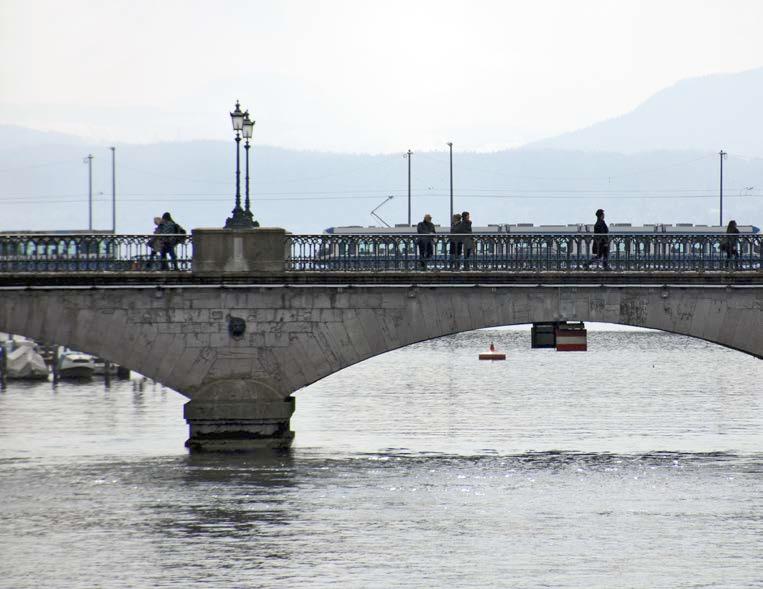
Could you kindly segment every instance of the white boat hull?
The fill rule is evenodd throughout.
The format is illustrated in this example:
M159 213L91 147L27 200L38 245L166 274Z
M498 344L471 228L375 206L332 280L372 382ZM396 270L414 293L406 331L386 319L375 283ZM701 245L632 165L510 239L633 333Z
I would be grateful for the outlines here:
M59 379L92 379L95 369L95 365L93 357L85 354L73 353L66 353L59 357L59 363L57 373Z
M7 378L21 380L46 380L49 375L48 368L43 359L36 351L33 346L22 345L7 354L6 364Z

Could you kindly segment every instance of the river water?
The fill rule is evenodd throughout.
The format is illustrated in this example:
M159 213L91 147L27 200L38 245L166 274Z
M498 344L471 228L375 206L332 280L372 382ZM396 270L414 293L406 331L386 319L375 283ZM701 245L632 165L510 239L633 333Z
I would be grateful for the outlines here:
M660 332L599 328L590 332L588 353L529 349L529 328L478 331L426 342L363 362L298 392L292 427L298 434L292 452L267 457L188 455L182 445L187 435L180 395L149 382L123 381L106 390L102 384L11 383L0 395L0 588L180 587L517 587L632 588L763 587L763 361L703 342ZM479 362L476 356L492 342L509 356L506 362Z

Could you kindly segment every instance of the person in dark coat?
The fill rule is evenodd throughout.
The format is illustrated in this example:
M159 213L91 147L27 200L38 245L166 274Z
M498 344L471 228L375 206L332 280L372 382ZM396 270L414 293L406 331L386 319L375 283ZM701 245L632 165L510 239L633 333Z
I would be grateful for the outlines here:
M586 269L589 269L591 263L600 261L604 270L608 270L609 241L607 236L608 232L608 227L604 219L606 214L603 209L597 209L596 214L597 220L594 226L594 234L596 234L593 241L593 247L592 251L594 255L590 262L586 263Z
M162 270L168 270L169 267L166 259L168 255L172 261L174 270L179 270L176 252L175 253L176 237L162 237L161 242L160 258ZM175 235L179 233L178 225L172 218L169 212L165 212L162 216L162 221L159 227L158 233L162 235Z
M148 259L145 266L146 269L151 269L154 260L161 252L163 240L158 235L160 232L161 225L163 221L162 218L157 216L153 219L155 227L153 233L155 235L148 240L147 245L150 251Z
M449 243L450 269L458 269L459 265L459 261L462 251L463 244L458 236L451 236ZM450 233L452 234L456 233L456 229L459 225L461 220L461 214L453 214L451 222Z
M726 258L724 266L730 267L732 258L734 258L734 264L739 256L738 245L738 238L733 235L740 233L735 220L730 220L726 229L727 236L722 239L721 246L721 250L726 252Z
M434 251L434 243L433 238L428 236L436 233L435 227L431 220L432 219L431 215L427 213L424 216L423 220L417 224L417 233L424 236L418 238L417 240L419 252L419 259L422 269L426 271L427 265L427 261L433 257Z
M461 213L461 220L457 228L457 233L467 234L462 239L464 258L464 269L469 270L470 264L470 259L472 255L474 246L474 240L471 236L472 232L472 222L468 210Z

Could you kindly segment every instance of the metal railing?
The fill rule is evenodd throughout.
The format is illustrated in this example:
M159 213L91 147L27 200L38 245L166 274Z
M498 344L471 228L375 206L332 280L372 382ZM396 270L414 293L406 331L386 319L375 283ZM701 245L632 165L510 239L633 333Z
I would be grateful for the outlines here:
M191 271L192 249L192 237L186 234L175 235L47 234L0 234L0 272L66 272L187 271ZM176 253L177 265L172 258L170 248Z
M310 235L289 234L285 238L284 269L290 272L386 272L476 271L481 272L574 271L602 267L602 261L594 258L594 246L607 245L609 270L625 272L672 271L763 271L763 234L624 234L612 233L602 236L591 234L504 234L439 234L422 237L416 234ZM167 249L162 253L161 240L173 240L172 246L177 258L177 271L191 271L193 241L190 235L174 235L0 234L0 273L33 272L91 272L174 271L176 267Z
M469 270L481 272L543 271L572 271L603 267L603 260L595 258L594 252L605 246L608 250L607 268L613 271L693 271L734 270L761 271L763 259L761 234L690 234L632 234L609 233L605 235L584 234L438 234L425 237L416 234L316 235L287 235L286 269L290 271L344 271L348 272L421 271L448 271Z

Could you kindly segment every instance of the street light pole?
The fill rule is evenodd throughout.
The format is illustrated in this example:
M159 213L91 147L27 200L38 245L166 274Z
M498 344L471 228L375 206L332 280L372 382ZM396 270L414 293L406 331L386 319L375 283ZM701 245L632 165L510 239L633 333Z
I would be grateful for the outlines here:
M720 219L719 224L722 229L723 226L723 162L727 157L727 153L722 150L719 152L720 162Z
M233 129L235 133L236 149L236 186L235 205L232 211L232 215L226 220L225 229L234 229L249 228L253 227L252 221L245 213L241 206L240 179L240 149L241 133L244 129L244 123L248 118L248 112L241 111L239 102L237 100L234 111L230 113Z
M110 147L112 154L112 233L116 233L116 200L115 167L115 146Z
M413 152L409 149L403 157L407 157L408 163L408 226L411 227L411 156Z
M453 216L454 212L453 191L453 142L448 142L449 149L450 153L450 212L449 223L452 223Z
M240 139L241 141L240 135L237 130L235 135L236 147L236 186L235 205L234 209L241 209L240 202Z
M253 221L253 215L250 206L250 188L249 165L249 161L250 139L252 138L255 121L249 119L248 110L245 114L243 125L243 134L245 141L245 200L244 213L253 227L259 226L259 222Z
M92 233L92 161L94 156L90 154L82 161L88 163L88 228Z

